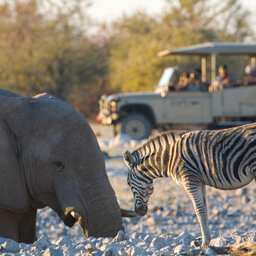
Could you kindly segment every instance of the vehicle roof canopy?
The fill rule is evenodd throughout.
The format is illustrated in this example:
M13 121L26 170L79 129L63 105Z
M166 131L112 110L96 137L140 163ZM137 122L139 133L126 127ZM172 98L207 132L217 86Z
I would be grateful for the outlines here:
M206 82L206 57L209 56L211 57L211 85L214 81L216 76L216 55L249 55L251 58L251 65L256 66L256 44L241 43L227 42L209 42L207 43L198 44L172 50L165 50L158 53L158 56L177 55L196 55L201 56L201 61L202 81Z
M256 56L256 44L235 43L229 42L210 42L206 43L198 44L173 50L168 50L162 51L158 53L158 56L175 55L199 55L203 56L212 55L249 55Z

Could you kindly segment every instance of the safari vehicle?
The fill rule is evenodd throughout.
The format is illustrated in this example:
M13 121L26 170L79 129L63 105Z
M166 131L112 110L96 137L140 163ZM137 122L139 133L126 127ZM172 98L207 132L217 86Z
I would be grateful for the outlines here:
M211 92L207 90L193 91L175 91L180 73L179 67L168 67L164 71L162 76L154 92L125 93L106 96L102 96L99 102L100 106L100 111L96 119L101 123L107 125L113 125L115 133L121 132L127 134L132 138L137 140L147 138L151 133L152 129L165 129L190 126L196 126L201 128L231 126L256 121L256 83L251 85L234 87ZM251 65L255 66L256 44L228 43L215 43L210 43L200 44L171 51L164 51L159 53L158 56L175 55L197 55L201 57L201 80L203 84L207 85L206 77L206 58L210 56L211 66L211 80L209 84L214 84L216 73L216 59L217 55L248 55L251 59Z

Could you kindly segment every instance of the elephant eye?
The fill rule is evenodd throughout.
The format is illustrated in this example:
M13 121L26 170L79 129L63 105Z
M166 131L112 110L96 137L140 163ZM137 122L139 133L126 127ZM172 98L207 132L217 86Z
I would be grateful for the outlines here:
M57 172L61 172L65 167L64 163L58 160L53 162L54 164L57 168L56 167L57 171Z

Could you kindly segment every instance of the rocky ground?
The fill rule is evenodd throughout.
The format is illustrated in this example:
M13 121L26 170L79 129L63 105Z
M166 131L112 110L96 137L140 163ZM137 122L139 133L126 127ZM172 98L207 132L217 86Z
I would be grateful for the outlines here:
M126 232L121 232L114 238L85 238L77 224L71 228L66 228L55 213L48 208L40 210L38 216L37 227L39 239L33 245L20 244L8 239L0 238L0 255L54 255L58 256L65 255L130 255L134 256L139 255L215 255L219 254L236 255L255 255L256 233L256 200L255 196L256 186L252 183L246 187L232 191L221 191L207 187L207 192L209 216L209 225L212 236L211 246L207 251L201 252L200 247L200 228L190 200L183 188L175 184L170 178L154 180L155 191L149 202L149 213L143 217L128 218L123 219ZM138 142L132 141L123 135L112 139L102 136L98 138L102 151L105 152L107 172L112 185L116 193L121 208L133 209L134 205L133 196L126 182L127 171L122 158L122 153L127 149L133 150L138 146Z

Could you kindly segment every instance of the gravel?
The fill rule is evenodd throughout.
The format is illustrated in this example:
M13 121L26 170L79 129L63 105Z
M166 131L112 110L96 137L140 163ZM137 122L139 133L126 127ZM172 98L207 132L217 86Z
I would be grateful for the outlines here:
M82 233L77 223L71 228L66 227L51 209L45 208L38 211L37 224L37 232L38 240L32 244L17 243L13 240L0 237L0 255L41 255L45 256L80 255L102 255L106 256L123 255L127 256L148 255L160 256L175 255L202 255L200 248L201 238L200 228L190 200L183 188L177 185L169 178L154 180L155 191L149 201L149 211L147 215L142 217L124 218L125 232L120 231L115 238L85 238ZM255 213L256 199L256 188L253 183L246 187L231 191L222 191L207 187L209 226L211 231L212 240L210 248L204 252L204 255L216 255L214 247L237 246L244 244L250 245L256 243L256 217ZM102 150L105 154L107 172L111 183L116 193L120 207L133 210L134 204L133 196L126 182L127 171L121 156L126 149L132 150L137 147L138 143L124 136L120 136L113 139L98 139Z

